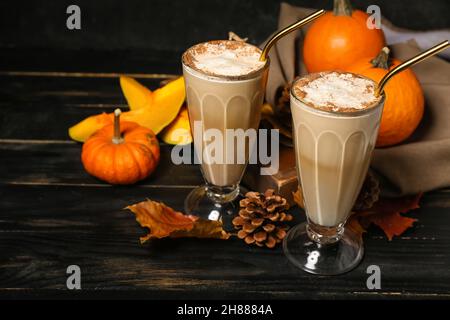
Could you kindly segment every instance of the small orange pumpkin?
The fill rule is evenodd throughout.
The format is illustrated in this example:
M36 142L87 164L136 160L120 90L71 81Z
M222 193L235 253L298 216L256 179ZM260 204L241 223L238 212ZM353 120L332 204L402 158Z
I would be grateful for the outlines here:
M120 122L120 109L116 109L114 113L114 124L107 125L90 136L83 146L81 157L85 170L92 175L111 184L132 184L149 176L155 169L159 161L160 155L159 143L155 135L152 130L138 125L137 123L124 121Z
M406 69L393 77L386 85L384 89L386 98L377 141L376 146L379 147L397 144L405 140L412 134L419 124L424 114L424 96L421 86L414 73L411 69ZM386 46L375 58L366 57L357 61L345 70L351 72L363 75L377 82L389 71L402 62L396 59L389 59L389 50Z
M385 44L384 32L380 29L369 29L367 26L367 21L369 17L365 12L358 10L353 10L349 0L334 0L334 12L328 12L313 22L306 35L303 46L303 57L306 68L310 73L315 72L335 70L342 70L356 60L362 58L369 56L374 56L382 49Z

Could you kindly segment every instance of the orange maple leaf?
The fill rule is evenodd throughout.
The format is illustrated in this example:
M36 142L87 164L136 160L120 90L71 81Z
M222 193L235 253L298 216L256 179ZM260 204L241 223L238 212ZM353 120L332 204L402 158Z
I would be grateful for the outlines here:
M416 219L400 215L414 209L419 208L419 202L422 196L422 192L418 194L411 196L406 196L398 198L382 198L374 204L372 208L368 210L356 212L351 216L346 225L347 228L350 228L361 236L371 224L374 224L381 228L390 242L394 236L400 236L418 220ZM300 190L297 190L293 195L294 201L302 208L304 208L304 204L302 194Z
M398 212L394 212L396 213L386 214L374 215L370 220L376 225L380 227L384 232L389 240L390 242L394 236L399 236L405 232L409 228L417 221L417 219L401 216Z
M418 220L416 219L400 215L416 208L419 208L419 202L422 196L422 193L411 196L406 196L399 198L383 198L376 202L372 208L368 210L355 213L351 218L350 221L353 225L359 224L362 229L366 229L373 223L382 229L390 242L394 236L400 236Z

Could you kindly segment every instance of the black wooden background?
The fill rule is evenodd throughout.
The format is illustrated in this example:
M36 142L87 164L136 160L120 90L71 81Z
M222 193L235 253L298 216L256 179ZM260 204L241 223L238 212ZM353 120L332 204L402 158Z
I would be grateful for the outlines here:
M180 72L179 53L192 43L225 36L230 29L258 44L275 29L279 3L275 1L134 1L42 1L0 2L0 298L10 298L63 296L177 298L450 298L450 189L437 190L424 195L420 208L410 213L420 221L402 236L389 242L376 227L365 236L366 255L360 266L346 275L335 277L320 277L308 275L290 265L279 249L271 250L249 247L240 241L162 240L140 246L138 239L144 232L135 221L133 215L121 208L149 197L181 210L184 198L193 187L202 183L199 167L186 165L176 166L170 163L170 146L162 144L161 163L154 175L136 186L112 187L86 175L79 160L81 145L70 140L67 134L68 127L89 115L126 105L116 76L121 73L145 73L147 77L138 79L153 89L166 77ZM449 28L449 1L354 1L361 9L370 4L380 4L383 14L397 25L414 29ZM82 31L68 31L65 26L65 10L68 4L78 4L82 11ZM82 292L75 293L66 289L66 267L72 264L80 265L82 272ZM366 268L374 264L380 266L382 273L382 290L368 291ZM291 1L290 3L313 7L330 7L330 1ZM303 212L293 209L297 222L304 219Z
M231 30L250 39L252 43L260 43L276 29L280 1L268 0L131 0L124 1L116 0L60 0L56 1L40 0L27 0L23 1L0 1L0 45L7 46L50 47L59 49L63 48L76 49L80 48L97 49L145 49L174 52L181 52L192 44L211 39L222 39ZM398 26L418 30L425 30L450 27L449 11L450 7L448 0L353 0L354 6L363 10L373 4L380 6L382 14ZM82 15L82 30L70 33L66 28L66 7L72 4L80 5ZM289 4L315 8L331 9L333 0L290 0Z

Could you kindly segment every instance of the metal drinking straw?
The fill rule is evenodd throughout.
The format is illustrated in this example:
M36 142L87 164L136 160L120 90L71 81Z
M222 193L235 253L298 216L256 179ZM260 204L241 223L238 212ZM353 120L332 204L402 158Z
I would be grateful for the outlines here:
M281 30L275 34L270 38L266 44L263 49L259 60L264 62L267 58L267 56L269 51L276 42L281 38L293 31L312 21L326 13L326 11L322 9L318 11L317 11L301 20Z
M376 96L378 96L382 93L384 88L386 84L392 77L408 68L409 67L414 65L428 58L449 47L450 45L448 40L447 40L413 57L397 66L387 73L380 81L377 88L376 92Z

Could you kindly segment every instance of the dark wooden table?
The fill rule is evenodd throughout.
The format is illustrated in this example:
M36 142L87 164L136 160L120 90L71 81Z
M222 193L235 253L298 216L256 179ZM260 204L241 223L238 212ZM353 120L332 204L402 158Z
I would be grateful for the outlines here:
M181 211L184 198L193 187L202 183L199 167L192 165L173 165L170 160L170 146L161 144L161 163L153 176L136 186L112 187L91 177L83 170L80 160L81 145L68 139L67 128L87 116L125 105L116 73L146 73L140 80L154 89L167 74L179 74L178 55L168 53L24 50L6 49L0 52L0 298L75 297L209 298L390 298L450 298L450 189L438 190L424 195L420 208L410 213L420 221L402 236L388 242L379 229L372 228L365 237L365 257L359 267L347 274L335 277L322 277L306 274L289 264L281 249L270 250L251 247L236 239L227 241L186 239L154 241L140 246L138 239L146 231L141 229L130 212L123 210L124 206L149 198L162 201ZM81 266L82 291L69 291L66 287L66 268L73 264ZM366 288L367 268L370 264L381 267L381 290L372 291ZM299 209L293 209L298 222L305 218Z

